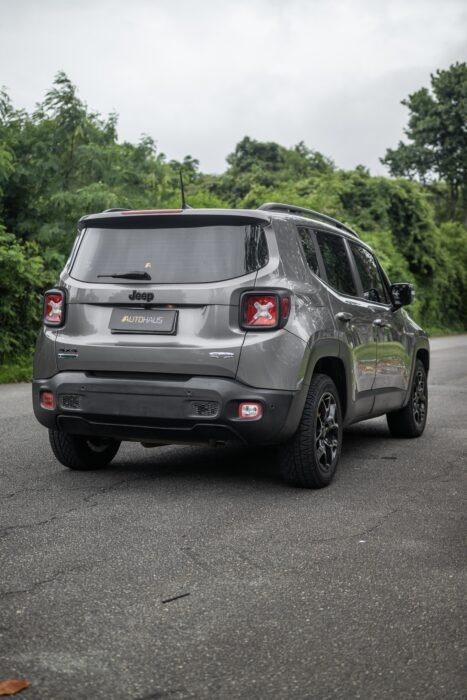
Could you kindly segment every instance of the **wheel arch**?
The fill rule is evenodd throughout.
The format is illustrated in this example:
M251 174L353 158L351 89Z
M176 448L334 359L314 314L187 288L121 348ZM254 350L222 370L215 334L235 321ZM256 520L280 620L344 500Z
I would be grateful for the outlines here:
M351 375L346 367L342 352L340 341L334 338L320 339L309 344L310 352L302 384L293 401L286 424L280 435L280 440L286 440L295 432L299 424L312 378L315 374L322 373L328 375L334 382L339 393L344 421L348 410L351 393Z
M409 400L412 383L415 372L416 362L418 358L423 364L428 375L430 364L430 350L428 338L425 336L419 336L416 341L413 351L412 360L412 364L410 374L410 379L406 395L401 408L405 407Z
M419 348L416 353L416 359L420 359L420 360L424 366L426 373L428 374L430 366L430 357L429 352L427 348Z
M333 381L336 386L340 399L343 417L345 417L347 410L348 397L347 386L347 377L344 363L341 357L331 356L326 356L318 359L314 366L312 376L319 373L329 376Z

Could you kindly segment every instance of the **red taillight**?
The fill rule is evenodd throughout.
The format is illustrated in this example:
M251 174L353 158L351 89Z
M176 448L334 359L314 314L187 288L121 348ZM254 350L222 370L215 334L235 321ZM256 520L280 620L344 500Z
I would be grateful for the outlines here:
M44 293L44 324L51 326L60 326L64 323L65 313L65 296L63 291L58 289L53 289Z
M246 329L271 330L283 327L289 315L290 309L290 298L289 293L281 290L272 292L267 291L263 292L247 292L242 295L241 302L241 326Z
M244 304L244 323L248 326L268 326L273 327L277 325L278 317L278 298L274 295L261 295L251 294L246 297Z
M239 404L239 418L244 419L251 420L261 418L262 414L262 407L260 403L254 402L243 402Z
M40 406L45 409L50 410L55 410L56 404L54 395L51 391L45 390L40 393Z

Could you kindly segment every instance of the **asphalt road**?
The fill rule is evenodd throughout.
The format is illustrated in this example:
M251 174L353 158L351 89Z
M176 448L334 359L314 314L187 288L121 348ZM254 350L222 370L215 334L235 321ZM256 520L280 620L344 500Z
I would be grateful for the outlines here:
M314 492L287 487L258 451L170 447L147 450L138 445L124 445L109 470L98 473L73 473L54 461L46 433L32 416L29 385L0 386L1 499L0 528L0 678L25 677L33 684L20 698L73 700L77 698L123 700L198 698L372 698L380 700L399 698L466 698L465 536L467 443L467 336L433 340L428 428L421 439L409 441L391 439L383 418L348 429L337 478L328 489ZM168 603L165 599L188 594Z

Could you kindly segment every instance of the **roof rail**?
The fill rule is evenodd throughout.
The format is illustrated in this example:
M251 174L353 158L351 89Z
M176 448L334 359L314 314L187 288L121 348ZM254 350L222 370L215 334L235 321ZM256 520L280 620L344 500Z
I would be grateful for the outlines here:
M271 202L267 202L258 207L259 210L284 212L309 215L322 220L322 221L330 223L339 228L349 233L357 238L359 238L358 234L353 229L334 218L320 212L310 209L288 204Z

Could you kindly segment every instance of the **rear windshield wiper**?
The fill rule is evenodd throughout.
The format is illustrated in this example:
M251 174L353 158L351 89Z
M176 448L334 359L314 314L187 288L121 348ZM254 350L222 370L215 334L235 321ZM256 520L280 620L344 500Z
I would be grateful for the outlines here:
M139 280L152 280L151 276L145 271L131 271L129 272L122 273L104 274L100 274L96 276L99 278L103 277L114 278L132 279Z

